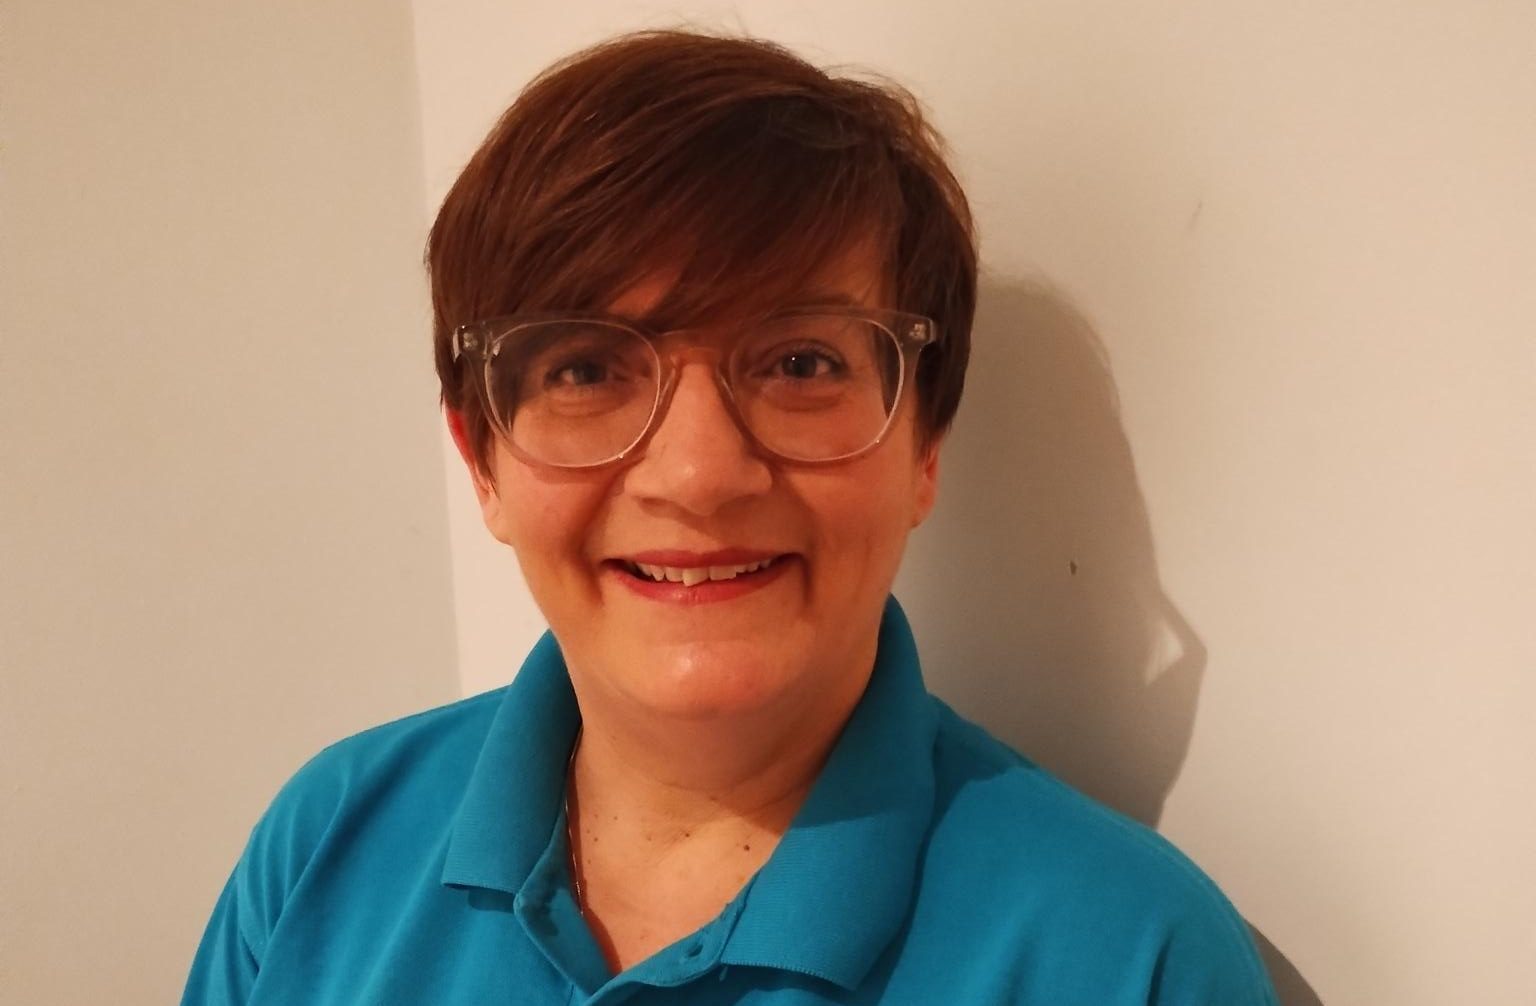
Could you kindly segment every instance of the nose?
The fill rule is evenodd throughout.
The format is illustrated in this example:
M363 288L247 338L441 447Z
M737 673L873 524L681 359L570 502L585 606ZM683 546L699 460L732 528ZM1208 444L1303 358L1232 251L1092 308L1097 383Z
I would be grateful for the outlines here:
M712 370L703 360L681 365L666 411L637 461L627 470L625 490L641 498L670 504L696 516L710 516L735 501L766 492L772 484L772 472L766 459L761 456L734 421Z

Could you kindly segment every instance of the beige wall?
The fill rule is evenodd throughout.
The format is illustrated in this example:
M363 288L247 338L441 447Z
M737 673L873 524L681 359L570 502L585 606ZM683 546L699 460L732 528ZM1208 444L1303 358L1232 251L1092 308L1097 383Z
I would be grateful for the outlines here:
M867 63L913 84L951 139L980 218L987 269L972 384L951 444L941 508L915 542L900 584L938 691L1073 781L1160 828L1214 874L1266 939L1287 1003L1518 1006L1536 998L1536 786L1536 638L1529 613L1536 598L1536 335L1536 7L1518 3L1179 4L1085 3L944 5L924 2L513 5L463 1L414 5L429 207L515 90L550 59L615 30L688 18L765 33L824 61ZM455 460L448 475L463 689L473 692L504 681L540 624L508 556L486 542Z
M456 694L447 550L418 257L424 228L409 16L405 3L6 2L0 112L2 295L0 302L0 507L0 1002L24 1006L175 1003L201 927L253 821L282 780L327 740Z
M0 473L0 1001L48 1004L173 1002L206 912L253 819L280 780L322 743L373 721L506 681L540 624L507 555L486 543L458 465L437 440L418 261L427 215L488 123L529 76L553 57L618 29L692 16L777 37L820 59L882 67L914 85L951 139L981 220L987 265L973 380L947 455L944 496L898 584L919 631L935 689L1081 786L1161 828L1214 874L1269 943L1289 1004L1527 1004L1536 957L1535 633L1536 289L1536 9L1522 3L1355 3L1284 12L1260 3L970 5L965 15L922 2L736 5L420 3L397 3L225 5L138 1L94 6L7 4L0 106Z

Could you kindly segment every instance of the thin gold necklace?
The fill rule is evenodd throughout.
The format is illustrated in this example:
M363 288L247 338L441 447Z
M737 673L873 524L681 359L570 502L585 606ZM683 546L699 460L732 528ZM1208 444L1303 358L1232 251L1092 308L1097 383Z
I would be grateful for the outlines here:
M565 815L566 832L568 844L568 861L576 904L580 915L586 918L586 910L575 831L573 827L569 804L569 796L574 784L574 761L581 737L581 728L579 724L568 760L563 793L563 811Z

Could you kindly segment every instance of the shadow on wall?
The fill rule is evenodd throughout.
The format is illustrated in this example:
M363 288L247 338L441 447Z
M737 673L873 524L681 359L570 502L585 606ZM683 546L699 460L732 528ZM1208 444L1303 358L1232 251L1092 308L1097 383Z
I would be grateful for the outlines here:
M1004 740L1089 795L1155 828L1188 750L1207 659L1205 648L1160 584L1147 509L1140 492L1106 354L1095 332L1065 298L1044 283L993 279L983 279L963 408L944 454L939 507L921 533L914 536L896 589L912 617L930 689ZM1286 1006L1322 1006L1308 984L1261 933L1254 934Z
M964 405L944 453L939 506L923 531L913 537L899 589L912 608L931 689L1079 789L1153 827L1187 753L1206 662L1205 648L1160 587L1150 530L1104 349L1090 327L1065 299L1043 284L987 282L981 290Z

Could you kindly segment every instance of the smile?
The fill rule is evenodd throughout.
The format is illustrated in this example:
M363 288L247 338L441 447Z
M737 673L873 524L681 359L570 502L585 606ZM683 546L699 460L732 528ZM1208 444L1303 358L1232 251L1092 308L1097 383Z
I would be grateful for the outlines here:
M607 560L604 564L616 583L635 595L652 602L690 606L733 600L754 594L781 579L784 573L795 566L796 553L777 553L736 548L708 552L657 550Z
M780 557L774 557L744 564L696 566L681 567L624 561L623 566L633 575L647 578L657 583L667 582L680 583L687 587L692 587L707 581L715 582L732 580L740 576L758 572L771 566Z

